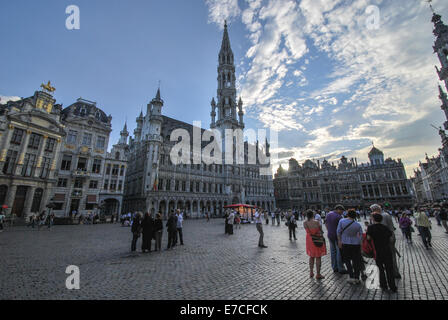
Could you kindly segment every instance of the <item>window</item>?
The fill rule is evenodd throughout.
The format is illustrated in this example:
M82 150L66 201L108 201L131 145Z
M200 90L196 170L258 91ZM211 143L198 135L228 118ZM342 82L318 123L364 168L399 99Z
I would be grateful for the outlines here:
M40 178L44 179L48 178L48 177L50 170L51 162L51 158L45 157L43 157L43 159L41 167L41 171Z
M61 166L61 170L64 171L70 171L71 169L72 156L70 155L64 155L62 161Z
M67 143L70 144L76 144L77 140L77 138L78 132L73 130L69 130L69 132L67 138Z
M94 180L91 180L89 183L89 189L98 189L98 181Z
M170 191L171 189L171 180L169 179L167 179L166 187L166 191Z
M106 175L109 175L111 171L111 164L107 164L106 171Z
M117 191L122 191L123 183L123 182L121 179L118 184L118 188Z
M114 176L118 176L119 170L119 165L113 165L112 174Z
M13 170L14 170L18 154L18 152L16 151L8 150L5 163L3 167L3 173L6 174L13 174Z
M68 179L64 178L60 178L59 180L58 178L58 182L57 187L63 187L63 188L67 187L67 185Z
M50 138L48 138L46 143L45 150L47 152L53 152L54 150L55 145L56 143L56 139Z
M101 159L94 159L94 161L92 167L92 173L99 174L101 171L101 163L102 163Z
M10 142L11 144L15 144L20 145L23 137L24 131L24 130L19 129L15 128L13 132L13 134Z
M75 178L74 188L78 189L82 189L83 187L83 180L81 178L77 178L76 180Z
M110 186L110 190L112 190L112 191L116 190L117 184L117 180L111 180Z
M103 149L105 146L105 142L106 138L102 136L99 136L97 139L96 148L101 149Z
M36 159L36 155L27 153L25 156L24 160L24 164L22 170L22 176L29 177L31 177L32 176L34 172L34 168Z
M124 176L125 166L121 166L120 172L120 176Z
M37 134L33 133L32 133L29 140L28 148L33 149L38 149L40 144L41 138L41 136Z
M78 160L77 170L84 171L88 170L87 169L87 158L81 158L81 156Z
M35 190L32 203L31 212L39 212L40 207L42 198L43 196L43 189L39 188Z
M87 146L91 146L92 140L92 134L88 133L84 133L82 143L82 145Z
M103 189L106 190L108 189L109 181L107 178L104 182L104 185Z
M116 152L115 156L115 160L120 160L120 152ZM154 152L153 153L154 155Z
M175 182L175 191L179 191L179 182L177 179Z

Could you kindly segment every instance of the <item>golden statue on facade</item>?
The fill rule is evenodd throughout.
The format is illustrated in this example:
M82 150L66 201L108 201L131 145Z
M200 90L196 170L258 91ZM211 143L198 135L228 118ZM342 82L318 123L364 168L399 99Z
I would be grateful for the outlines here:
M51 82L49 80L47 84L41 84L41 86L40 87L49 92L52 93L56 90L55 88L51 86Z

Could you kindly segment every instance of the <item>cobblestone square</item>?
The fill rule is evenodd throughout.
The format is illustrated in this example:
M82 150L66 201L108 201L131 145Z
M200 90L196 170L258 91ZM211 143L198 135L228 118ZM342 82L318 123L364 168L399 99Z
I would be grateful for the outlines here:
M305 232L299 220L298 241L289 241L288 231L283 221L280 226L264 225L266 249L257 248L258 234L254 225L243 225L231 236L225 235L223 218L209 221L202 220L185 220L184 225L184 245L169 251L141 253L139 240L137 253L130 253L131 232L129 228L117 224L56 226L49 230L45 227L40 230L24 227L7 228L0 236L1 266L0 280L1 286L0 299L67 299L184 300L228 300L270 299L277 300L410 300L445 299L448 292L448 235L433 221L433 250L426 250L415 232L413 245L402 239L401 231L397 230L397 248L401 255L399 266L402 278L398 283L398 294L392 294L374 289L368 289L365 284L357 286L346 284L347 276L336 274L331 271L330 254L322 258L322 273L327 277L321 281L309 278L308 259L305 250ZM64 284L68 275L64 272L69 264L80 267L80 290L68 290ZM167 233L165 228L162 248L166 248Z

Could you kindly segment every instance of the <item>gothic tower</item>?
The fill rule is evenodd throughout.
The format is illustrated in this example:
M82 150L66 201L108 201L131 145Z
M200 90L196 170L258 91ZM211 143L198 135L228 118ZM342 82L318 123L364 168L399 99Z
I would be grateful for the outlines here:
M440 15L433 13L432 21L434 24L434 28L433 32L436 38L433 48L438 57L441 64L440 70L436 65L436 68L440 81L443 81L447 90L448 90L448 27L443 22ZM439 84L439 97L442 102L441 109L444 111L447 121L444 122L444 126L445 130L448 130L448 102L447 95ZM447 152L448 143L446 135L443 129L440 127L439 133L442 139L443 149Z
M147 192L157 191L160 152L162 145L162 141L161 132L163 120L162 113L162 109L164 102L161 98L160 89L159 87L155 98L148 105L149 114L147 115L149 118L149 122L148 143L149 143L147 156L146 173L147 181L146 179ZM146 209L156 209L158 208L153 208L148 198L147 200Z
M224 129L244 129L244 122L243 118L244 114L242 109L243 105L241 97L237 103L236 90L236 80L235 73L234 56L231 47L227 27L227 23L225 21L223 38L220 52L219 53L218 78L217 103L213 97L211 104L212 109L211 116L211 129L218 128L224 137ZM218 116L217 122L216 120L216 116ZM216 108L218 112L216 114Z

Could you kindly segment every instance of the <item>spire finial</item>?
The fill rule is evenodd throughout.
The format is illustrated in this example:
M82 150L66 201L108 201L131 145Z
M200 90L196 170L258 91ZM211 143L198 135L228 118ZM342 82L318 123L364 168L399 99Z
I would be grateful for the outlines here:
M435 12L432 5L432 0L426 0L426 1L429 5L432 12L435 13Z

